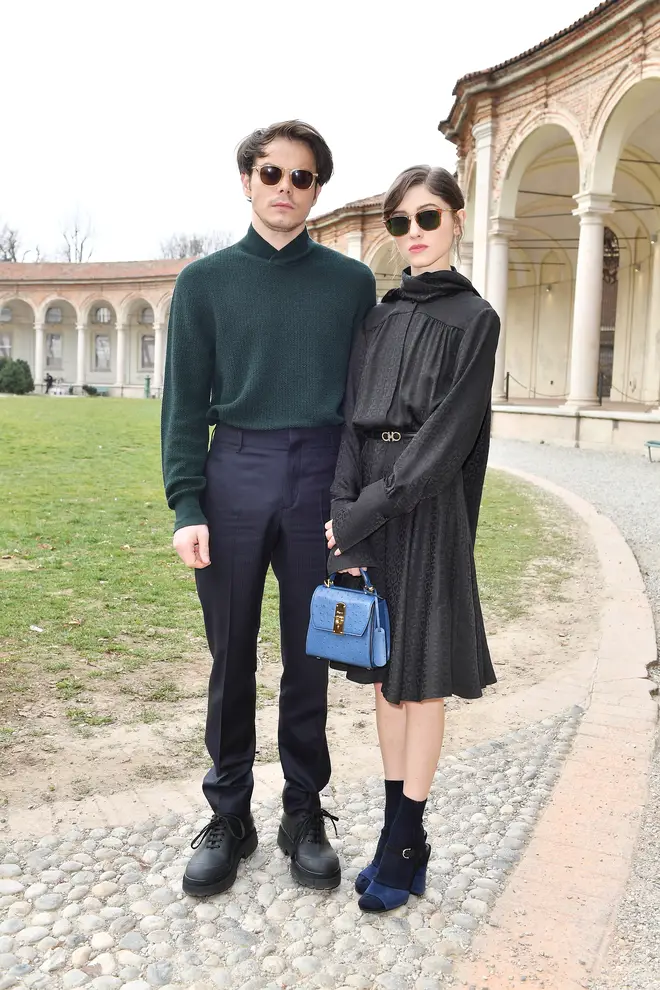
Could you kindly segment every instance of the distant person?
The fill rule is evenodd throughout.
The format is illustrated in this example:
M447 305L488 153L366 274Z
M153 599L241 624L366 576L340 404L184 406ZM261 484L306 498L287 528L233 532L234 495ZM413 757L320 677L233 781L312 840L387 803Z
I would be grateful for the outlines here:
M341 877L339 859L327 839L319 794L329 781L331 769L326 736L328 667L305 654L310 597L327 572L324 531L343 420L341 410L351 345L357 328L376 301L374 276L366 266L311 240L305 222L334 168L330 148L314 128L295 119L252 132L240 145L237 156L243 191L251 205L251 226L241 242L188 265L177 278L170 317L162 415L163 470L168 503L176 512L174 545L185 565L194 568L212 659L205 740L213 763L202 786L214 815L193 843L196 850L184 872L183 888L188 894L211 895L228 889L234 882L239 861L254 852L258 838L250 810L255 752L256 650L264 582L271 563L280 587L280 618L283 668L279 704L279 751L285 782L278 844L291 859L292 874L301 884L318 889L337 887ZM209 450L208 427L215 427Z
M445 697L479 698L484 687L495 682L479 601L473 551L490 439L490 399L500 320L467 279L450 266L452 251L462 235L465 215L463 194L449 171L425 166L403 171L384 198L383 220L407 267L400 283L368 314L352 354L344 413L346 421L332 493L332 518L326 527L332 568L358 574L357 567L368 565L371 581L388 603L392 632L390 664L374 671L347 667L349 679L375 683L376 718L385 776L384 824L373 861L356 879L360 907L366 911L386 911L406 903L410 892L423 893L430 851L423 825L425 807L442 746Z
M45 377L46 388L45 395L49 393L54 383L54 377L48 372Z

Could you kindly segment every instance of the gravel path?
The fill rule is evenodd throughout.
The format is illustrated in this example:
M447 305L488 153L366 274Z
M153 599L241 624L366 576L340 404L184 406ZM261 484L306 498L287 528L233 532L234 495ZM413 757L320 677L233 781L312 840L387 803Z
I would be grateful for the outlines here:
M383 917L361 915L351 883L370 858L382 823L382 782L374 777L359 788L339 784L323 804L340 817L340 838L335 842L343 862L344 878L340 888L328 894L304 890L291 879L287 862L276 846L280 799L253 807L261 844L229 893L200 901L182 894L181 878L192 837L207 821L176 814L130 828L74 830L38 840L0 841L0 990L18 986L44 990L148 990L158 986L171 990L280 990L283 986L298 990L437 990L451 979L452 959L467 949L474 931L484 920L511 866L519 859L539 813L559 774L582 713L579 707L441 761L429 802L427 820L434 846L426 895Z
M493 442L492 459L495 463L517 468L542 476L573 491L593 504L616 523L636 556L646 584L660 643L660 463L652 465L644 455L554 447L547 445L498 440ZM639 841L631 876L600 977L591 983L592 990L659 990L660 948L660 748L656 747L650 778L650 798L643 815ZM660 680L657 668L650 673L655 680Z
M660 463L651 464L644 453L636 454L606 450L587 450L508 440L493 440L491 450L491 462L528 471L548 479L576 493L612 519L621 531L636 557L646 584L647 592L654 614L657 629L660 635Z

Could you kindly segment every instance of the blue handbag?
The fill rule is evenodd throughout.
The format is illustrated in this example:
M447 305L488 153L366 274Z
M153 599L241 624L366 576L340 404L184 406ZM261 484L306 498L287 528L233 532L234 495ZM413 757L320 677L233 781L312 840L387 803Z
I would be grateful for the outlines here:
M379 597L369 579L366 569L360 569L365 586L361 589L336 586L334 582L336 574L332 574L323 584L317 587L312 597L306 645L306 654L319 658L369 669L386 666L390 653L390 628L388 608L385 600Z

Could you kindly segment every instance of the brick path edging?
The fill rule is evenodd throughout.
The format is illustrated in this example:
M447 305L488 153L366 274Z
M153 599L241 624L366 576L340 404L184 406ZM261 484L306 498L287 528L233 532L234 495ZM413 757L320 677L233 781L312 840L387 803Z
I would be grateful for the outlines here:
M599 644L584 715L569 757L522 860L494 908L489 923L476 937L469 955L456 966L458 984L501 990L524 977L527 986L542 986L547 990L576 990L598 971L630 870L642 810L647 798L647 782L658 720L658 706L650 694L652 684L647 677L647 666L656 659L656 640L652 613L634 555L613 522L575 494L535 475L492 464L561 498L585 522L599 555L605 592Z

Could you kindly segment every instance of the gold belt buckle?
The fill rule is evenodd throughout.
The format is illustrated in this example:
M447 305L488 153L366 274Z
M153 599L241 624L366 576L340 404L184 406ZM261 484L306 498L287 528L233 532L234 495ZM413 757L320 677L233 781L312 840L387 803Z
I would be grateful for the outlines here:
M398 431L383 431L381 435L381 439L385 442L397 442L401 440L403 435Z

